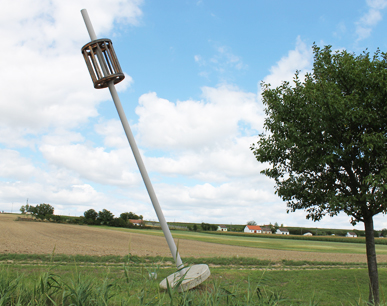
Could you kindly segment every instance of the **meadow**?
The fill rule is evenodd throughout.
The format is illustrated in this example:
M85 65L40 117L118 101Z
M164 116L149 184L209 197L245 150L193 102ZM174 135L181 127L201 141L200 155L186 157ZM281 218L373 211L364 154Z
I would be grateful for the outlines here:
M361 263L308 262L290 261L272 262L259 260L252 258L184 258L187 264L207 263L211 270L211 277L198 287L185 293L180 293L175 290L160 290L159 283L162 279L175 271L171 258L126 256L103 256L41 255L3 254L0 258L2 264L0 270L0 305L365 305L368 297L367 274L366 265ZM386 300L384 294L387 289L387 266L383 263L380 267L380 278L382 301ZM157 280L149 276L152 272L157 274Z
M160 290L159 281L176 271L161 230L149 230L108 228L38 222L15 222L12 216L0 216L0 305L367 305L368 295L367 270L364 245L359 243L345 243L326 241L311 241L223 235L181 231L172 231L181 252L184 263L188 266L195 264L209 264L211 272L210 278L195 289L182 293L174 289ZM387 303L387 245L377 245L382 303ZM151 272L157 273L157 280L149 276Z
M176 239L185 239L204 242L255 248L306 252L337 253L365 254L365 250L364 243L355 242L351 243L351 240L355 240L357 238L342 238L338 241L322 241L310 239L306 239L302 236L298 237L292 236L281 237L279 240L276 235L259 235L249 234L239 235L231 234L233 235L204 232L192 232L173 230L173 237ZM149 235L163 236L163 233L159 230L143 230L131 229L130 232L143 233ZM377 254L382 255L387 255L387 245L383 244L377 244L376 247ZM116 228L113 230L124 231L128 229ZM380 238L383 242L387 241L385 238ZM332 240L336 238L326 237Z

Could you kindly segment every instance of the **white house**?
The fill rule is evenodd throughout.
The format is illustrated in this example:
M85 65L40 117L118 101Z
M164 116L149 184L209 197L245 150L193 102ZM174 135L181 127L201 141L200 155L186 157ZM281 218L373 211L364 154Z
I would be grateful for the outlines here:
M262 227L261 229L263 234L272 234L271 228L269 227Z
M357 234L354 232L347 232L346 237L357 237Z
M133 219L129 219L128 221L134 225L138 226L142 226L143 224L143 220L139 219L141 220Z
M262 230L260 226L254 225L246 225L245 229L244 227L244 232L247 233L262 233Z
M217 231L227 231L227 227L224 225L218 225Z
M277 230L275 234L285 235L289 235L289 233L288 229L284 228L281 228L277 229Z

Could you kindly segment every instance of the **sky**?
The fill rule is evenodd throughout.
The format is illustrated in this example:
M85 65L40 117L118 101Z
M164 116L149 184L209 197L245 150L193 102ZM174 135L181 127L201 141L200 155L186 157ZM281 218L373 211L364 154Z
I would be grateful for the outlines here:
M127 117L167 221L225 224L245 224L253 219L259 225L277 222L286 226L296 226L352 229L348 215L342 214L332 218L328 216L316 223L306 219L304 210L286 214L286 204L274 192L274 182L259 172L268 166L257 162L250 148L263 130L265 116L260 94L262 81L278 87L285 80L291 81L297 69L302 75L311 70L313 61L312 46L314 42L319 46L332 45L332 49L345 50L358 54L367 49L372 53L378 48L387 52L387 0L296 1L166 0L162 1L132 0L15 0L4 2L0 11L0 36L3 40L0 59L0 211L17 212L22 205L48 203L55 207L55 214L79 216L89 209L108 209L116 216L128 211L143 215L145 220L157 220L156 216L124 133L108 89L94 89L80 50L90 39L79 10L87 9L97 37L111 39L126 79L116 86ZM387 218L379 214L374 219L375 229L387 228ZM355 227L362 230L363 223Z

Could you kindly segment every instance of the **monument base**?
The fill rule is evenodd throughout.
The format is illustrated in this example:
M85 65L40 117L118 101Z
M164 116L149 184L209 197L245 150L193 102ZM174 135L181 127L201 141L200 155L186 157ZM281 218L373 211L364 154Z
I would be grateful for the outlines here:
M187 291L197 286L206 280L210 276L210 272L209 268L207 264L199 264L191 267L185 268L183 270L183 276L181 276L180 272L176 272L170 275L164 279L160 282L160 287L163 289L167 289L167 281L170 288L174 288L180 284L178 288L178 292ZM183 279L181 282L181 277Z

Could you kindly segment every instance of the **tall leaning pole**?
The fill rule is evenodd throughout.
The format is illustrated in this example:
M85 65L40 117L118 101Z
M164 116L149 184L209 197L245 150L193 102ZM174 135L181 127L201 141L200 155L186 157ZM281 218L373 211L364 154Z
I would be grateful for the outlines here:
M91 40L88 44L84 45L81 50L92 79L95 88L99 89L108 87L115 105L122 124L143 180L165 237L178 271L161 281L160 287L167 289L167 281L171 287L179 286L179 291L185 291L195 287L207 279L210 275L210 271L208 265L202 264L195 265L191 267L185 268L168 226L149 177L131 130L116 90L115 85L123 80L125 77L122 71L113 47L111 40L106 38L98 39L95 33L86 9L82 9L81 12Z

